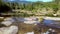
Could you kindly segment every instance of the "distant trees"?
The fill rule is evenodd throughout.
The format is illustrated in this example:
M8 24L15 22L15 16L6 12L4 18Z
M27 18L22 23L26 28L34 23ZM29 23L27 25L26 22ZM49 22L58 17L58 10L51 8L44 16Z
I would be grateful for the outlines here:
M2 0L0 0L0 6L2 4Z
M33 3L17 3L17 2L14 2L10 4L10 3L5 3L8 4L10 6L11 5L11 7L12 9L16 9L17 8L17 9L25 9L25 10L28 10L31 11L35 9L36 10L40 8L43 8L44 6L46 8L50 7L50 8L53 8L54 11L57 11L58 10L58 8L59 7L58 4L60 2L60 0L55 0L51 2L33 2ZM0 2L0 3L2 3ZM1 0L0 0L1 1Z
M60 10L59 6L60 8L60 0L54 0L51 2L38 2L26 3L22 3L14 2L10 3L10 2L5 3L3 2L2 4L2 0L0 0L0 7L1 9L0 8L0 12L2 10L7 11L11 10L12 9L18 9L30 11L33 13L34 11L34 13L38 12L42 12L43 8L47 9L46 10L45 12L49 11L48 10L48 8L51 8L49 10L52 9L52 11L55 11L51 14L56 14L58 10ZM2 9L3 6L5 8L3 9ZM6 7L8 10L5 9ZM2 7L1 7L1 6L2 6Z

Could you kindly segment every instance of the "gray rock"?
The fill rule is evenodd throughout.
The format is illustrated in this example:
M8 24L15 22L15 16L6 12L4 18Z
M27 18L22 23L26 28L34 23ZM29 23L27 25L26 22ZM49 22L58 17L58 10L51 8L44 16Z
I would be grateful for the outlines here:
M6 27L0 28L0 34L17 34L18 30L18 27L16 26L9 26L11 27Z
M8 26L12 24L12 22L10 21L4 21L0 23L3 24L6 26Z
M5 18L4 21L1 22L1 24L3 24L7 26L11 25L14 21L15 22L13 18Z

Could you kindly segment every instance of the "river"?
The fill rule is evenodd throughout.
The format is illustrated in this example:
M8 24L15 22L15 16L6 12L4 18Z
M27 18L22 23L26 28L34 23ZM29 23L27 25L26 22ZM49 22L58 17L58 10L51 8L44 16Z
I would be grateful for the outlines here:
M27 19L26 18L24 19L24 18L14 18L13 16L12 21L14 21L14 25L17 25L19 29L18 34L28 34L29 32L30 34L41 34L41 33L44 33L47 32L49 29L52 29L55 30L57 33L60 34L60 21L57 20L49 20L49 19L47 20L46 19L43 20L42 23L40 22L38 23L38 21L36 21L35 19L31 20L31 18L29 19L28 17ZM24 21L29 21L28 24L24 23ZM36 23L29 22L32 21ZM25 19L26 19L26 20ZM35 21L36 21L36 22ZM16 22L16 23L15 23Z
M48 31L49 27L50 28L54 30L59 34L60 34L60 22L58 21L49 20L45 20L44 19L43 24L38 23L37 25L31 24L19 23L19 30L18 34L24 34L28 32L34 32L34 34L40 34L45 32Z

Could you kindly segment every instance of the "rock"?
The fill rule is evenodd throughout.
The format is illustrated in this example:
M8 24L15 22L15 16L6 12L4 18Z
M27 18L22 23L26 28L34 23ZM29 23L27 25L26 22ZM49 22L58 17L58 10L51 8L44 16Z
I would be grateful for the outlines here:
M15 22L16 21L12 18L5 18L7 19L3 19L5 20L0 23L3 24L7 26L11 25L14 21Z
M3 34L2 30L1 32L0 30L0 34Z
M34 24L41 23L39 21L24 21L25 24Z
M3 34L5 29L6 30L8 29L4 27L3 27L1 28L0 29L0 34Z
M0 28L0 34L17 34L18 30L18 27L16 26L12 26L8 27L4 27Z
M51 27L50 29L49 27L49 31L52 31Z
M13 22L16 21L12 18L5 18L4 21L9 21Z
M51 32L48 31L44 34L49 34Z
M57 16L57 14L53 14L53 16Z
M17 34L18 30L18 27L16 26L10 26L12 27L8 27L10 28L5 31L4 30L4 34Z
M24 33L27 34L34 34L34 32L26 32L28 33Z
M8 26L12 24L12 22L10 21L4 21L0 23L3 24L6 26Z
M0 19L4 19L4 17L0 17Z
M29 18L24 18L24 20L29 21L37 21L37 18L35 17L31 17Z
M0 21L1 23L4 19L4 17L0 17Z

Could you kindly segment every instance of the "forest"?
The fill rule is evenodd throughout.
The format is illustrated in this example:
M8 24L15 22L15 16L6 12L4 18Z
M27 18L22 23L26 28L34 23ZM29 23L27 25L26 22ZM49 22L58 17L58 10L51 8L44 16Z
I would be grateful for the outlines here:
M27 2L23 3L19 2L21 3L15 2L10 3L12 2L5 2L2 0L0 0L0 14L1 12L1 11L5 13L6 12L13 10L18 10L19 8L20 11L18 12L22 12L23 9L25 11L23 12L27 12L23 14L25 14L30 12L31 13L34 15L35 14L42 15L40 14L44 15L49 16L54 16L55 15L60 16L60 0L54 0L51 2L39 2L41 1L35 2L31 2L25 3ZM16 12L17 12L18 11L16 11Z

